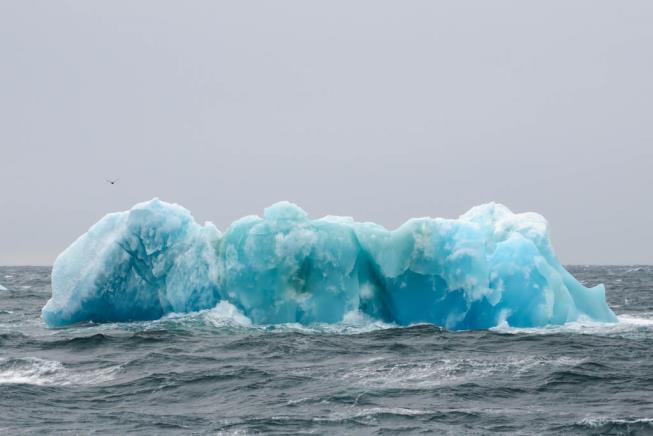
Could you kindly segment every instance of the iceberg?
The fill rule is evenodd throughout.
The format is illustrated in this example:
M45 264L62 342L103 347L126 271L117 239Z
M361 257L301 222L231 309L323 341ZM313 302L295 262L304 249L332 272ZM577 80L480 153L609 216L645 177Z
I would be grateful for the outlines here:
M452 330L485 329L497 326L536 327L586 319L613 323L617 319L606 303L604 285L586 289L558 262L549 239L547 220L535 213L515 214L501 204L491 203L472 208L457 219L419 218L409 220L393 231L376 224L357 222L351 218L330 216L313 220L297 205L283 201L265 209L263 217L250 216L237 220L222 234L212 223L198 224L189 212L181 206L154 199L134 206L131 210L105 216L57 257L52 272L52 297L41 311L44 322L53 327L82 322L116 322L157 319L169 313L185 313L214 308L222 302L230 304L255 324L303 323L339 323L356 312L370 319L401 325L431 323Z

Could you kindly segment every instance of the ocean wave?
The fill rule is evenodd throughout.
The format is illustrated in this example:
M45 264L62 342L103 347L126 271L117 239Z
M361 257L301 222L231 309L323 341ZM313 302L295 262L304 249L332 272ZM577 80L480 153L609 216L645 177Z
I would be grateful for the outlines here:
M45 386L89 385L100 384L112 380L115 376L119 369L119 366L113 366L91 370L75 370L68 368L59 361L43 359L35 357L27 357L23 358L12 358L0 360L0 385L5 384L21 384Z
M352 311L346 314L341 322L333 324L329 323L315 323L306 325L298 323L266 324L256 324L228 301L221 301L215 308L189 313L171 313L158 320L111 323L84 323L57 330L61 331L70 331L79 328L81 333L90 327L98 332L120 330L124 330L133 332L159 330L179 331L208 330L218 333L251 332L324 334L344 335L370 333L385 330L410 331L421 328L432 328L444 332L448 331L431 323L417 323L404 326L380 321L358 311ZM598 322L586 318L561 325L551 325L525 328L509 326L505 323L488 330L493 333L515 335L585 334L603 336L627 336L634 333L648 333L653 331L653 313L641 313L636 316L631 314L622 314L617 316L617 322ZM475 331L464 330L449 332L453 334L465 334ZM37 318L34 323L41 323Z
M491 331L504 334L525 334L544 335L566 333L588 334L599 335L620 335L640 331L648 331L653 330L653 313L643 313L636 316L628 314L617 315L617 322L597 322L586 318L578 321L571 322L561 325L551 325L542 327L526 328L511 327L511 326L504 324L490 329Z
M534 372L542 368L547 368L554 372L562 368L573 368L586 362L585 358L562 357L551 359L534 356L525 356L489 359L471 359L467 358L457 359L442 359L431 361L413 362L394 362L388 363L384 358L374 358L344 373L341 378L353 385L368 388L415 390L430 389L441 386L449 386L470 383L495 376L499 374L510 374L513 378L528 377Z
M601 416L596 417L587 417L575 424L578 427L590 429L597 434L603 434L607 433L612 434L622 434L621 431L625 431L625 434L631 434L631 432L644 431L648 434L653 428L653 418L616 418Z
M323 334L358 334L393 329L407 331L422 327L431 327L443 331L448 331L431 323L418 323L402 326L392 323L386 323L370 317L358 311L349 312L341 322L335 324L323 323L317 323L306 325L298 323L268 324L255 324L234 306L227 302L221 302L216 308L189 314L171 314L159 320L147 322L149 328L159 327L172 323L177 325L190 327L201 325L221 329L227 328L231 329L252 330L270 332L291 332ZM542 327L524 328L512 327L505 324L489 329L494 333L544 335L566 333L605 335L618 335L641 331L653 331L653 313L644 313L637 316L627 314L619 315L617 323L599 322L587 319L571 322L561 325L550 325ZM450 332L456 334L464 334L471 331L468 330Z
M266 324L255 324L237 308L227 301L221 301L214 308L190 313L171 313L158 320L99 324L93 323L85 323L58 330L61 331L68 331L72 329L79 329L92 328L98 331L112 331L116 328L131 331L170 330L187 330L210 329L216 332L269 332L290 333L290 332L323 334L357 334L389 329L409 328L417 325L401 327L396 324L383 322L372 318L358 311L352 311L346 314L341 322L335 324L325 323L302 324L298 323Z
M431 415L435 412L426 410L400 407L378 407L370 407L358 408L352 407L348 410L334 413L327 417L317 417L313 418L313 421L320 422L341 422L359 418L372 419L383 416L392 416L411 417L427 415Z
M650 267L651 266L635 266L637 267L629 268L629 269L625 271L626 274L631 273L648 272Z
M653 425L653 418L643 418L623 419L604 417L589 417L582 420L581 424L587 425L592 427L596 427L611 423L624 424L638 424L640 423Z

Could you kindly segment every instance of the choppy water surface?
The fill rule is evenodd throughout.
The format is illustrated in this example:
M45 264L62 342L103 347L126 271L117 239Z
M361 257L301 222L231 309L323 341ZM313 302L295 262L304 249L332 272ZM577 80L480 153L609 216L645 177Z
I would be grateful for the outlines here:
M38 315L50 295L49 268L0 266L0 432L108 433L310 434L382 434L435 432L445 434L653 434L653 266L577 266L569 270L587 286L605 282L609 303L619 316L619 324L577 323L560 327L536 329L499 328L492 331L447 332L427 324L399 329L353 316L340 326L253 326L224 304L210 311L147 322L79 326L55 330L46 329Z

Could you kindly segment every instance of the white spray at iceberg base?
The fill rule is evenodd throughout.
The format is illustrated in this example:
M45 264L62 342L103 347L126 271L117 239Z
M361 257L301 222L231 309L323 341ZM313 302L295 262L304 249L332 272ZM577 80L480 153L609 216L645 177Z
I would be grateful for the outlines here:
M211 222L200 227L185 208L156 199L137 205L129 211L107 215L57 257L52 273L52 297L42 311L43 318L50 327L85 321L107 322L157 319L168 313L183 313L212 308L222 301L230 302L255 324L302 323L339 323L352 311L371 318L400 325L429 322L452 330L483 329L506 324L516 327L536 327L588 318L596 321L615 322L615 315L606 304L604 287L585 288L560 265L549 242L546 219L534 213L514 214L502 205L491 203L473 208L457 220L424 218L411 219L393 232L373 223L358 223L349 218L333 217L311 220L301 208L288 202L280 202L265 210L264 217L251 216L235 221L223 235Z

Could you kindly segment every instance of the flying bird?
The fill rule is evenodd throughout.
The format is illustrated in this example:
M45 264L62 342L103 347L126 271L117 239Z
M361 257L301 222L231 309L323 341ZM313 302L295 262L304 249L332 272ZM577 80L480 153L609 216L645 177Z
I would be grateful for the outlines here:
M117 179L106 179L106 183L107 182L112 185L114 185L117 181L118 183L119 178L115 178Z

